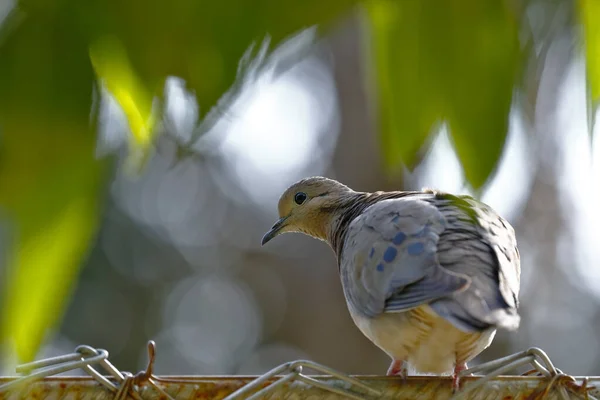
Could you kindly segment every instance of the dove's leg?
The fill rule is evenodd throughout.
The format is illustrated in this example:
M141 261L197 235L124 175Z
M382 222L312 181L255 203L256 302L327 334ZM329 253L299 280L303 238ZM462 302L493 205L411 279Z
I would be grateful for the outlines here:
M455 392L459 390L460 386L460 382L459 373L467 369L467 365L464 361L463 363L457 363L455 366L453 374L452 386L453 392Z
M388 367L387 375L389 376L398 375L404 378L406 378L407 374L407 367L406 363L402 360L393 360L389 368Z

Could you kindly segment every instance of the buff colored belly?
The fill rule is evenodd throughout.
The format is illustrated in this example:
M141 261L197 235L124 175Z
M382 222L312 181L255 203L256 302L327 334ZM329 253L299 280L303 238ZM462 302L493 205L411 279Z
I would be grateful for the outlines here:
M439 316L429 306L425 305L407 312L401 313L386 313L374 318L368 318L352 315L355 323L364 334L379 347L394 359L406 361L418 372L439 374L452 371L456 363L468 362L482 351L489 346L495 334L495 329L476 333L464 333Z

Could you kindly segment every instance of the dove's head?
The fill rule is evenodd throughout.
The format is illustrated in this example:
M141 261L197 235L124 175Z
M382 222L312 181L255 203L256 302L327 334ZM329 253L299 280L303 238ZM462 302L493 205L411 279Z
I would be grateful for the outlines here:
M288 232L301 232L322 240L326 240L329 225L336 211L349 201L356 192L344 185L334 180L322 177L310 177L296 182L285 191L280 198L278 203L279 219L274 225L264 236L262 240L263 245L280 234Z

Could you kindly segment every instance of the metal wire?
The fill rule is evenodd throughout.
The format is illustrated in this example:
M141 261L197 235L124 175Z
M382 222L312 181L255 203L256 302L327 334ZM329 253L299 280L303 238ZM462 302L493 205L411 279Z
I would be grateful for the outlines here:
M278 387L287 382L295 380L300 381L327 391L346 396L353 399L360 400L364 399L363 395L352 391L336 387L307 376L303 374L303 367L307 367L313 370L324 373L350 384L356 386L373 395L380 397L381 393L358 380L347 375L325 366L311 361L304 360L292 361L276 367L252 381L228 396L224 400L237 400L250 393L270 380L278 375L286 374L248 398L246 400L252 400L257 399L274 390Z
M81 368L86 368L94 369L90 366L100 363L108 358L108 352L101 349L97 350L87 346L79 346L74 353L62 356L50 358L21 365L16 368L17 372L23 374L29 374L10 382L0 386L0 392L9 390L19 386L25 385L42 378ZM37 369L41 369L33 373L30 372ZM86 356L92 356L87 359Z
M74 353L33 362L21 365L16 368L17 373L26 375L4 384L0 386L0 394L11 391L46 377L78 369L82 369L107 389L115 394L114 400L123 400L130 396L137 400L144 400L139 393L140 386L147 385L158 391L165 400L175 400L154 382L152 373L155 356L155 345L154 341L148 341L148 347L149 359L147 369L134 376L128 372L120 372L108 359L109 354L106 350L94 348L86 345L81 345L76 348ZM114 383L92 366L100 365L118 384Z
M484 385L491 380L497 377L522 366L529 364L534 368L523 375L528 375L536 371L541 375L550 380L542 393L542 399L547 395L553 386L557 386L561 400L569 400L570 398L567 388L568 386L575 393L583 391L586 399L598 400L588 393L587 381L584 379L581 385L577 385L576 379L555 368L550 359L544 351L538 348L530 348L530 349L505 357L475 366L460 372L459 377L476 374L478 372L485 375L469 385L452 397L452 400L464 399L466 395L473 390Z
M159 398L163 400L175 400L168 392L173 393L169 383L177 380L153 376L153 369L156 352L154 341L149 341L148 346L149 359L146 369L135 375L128 372L121 372L110 363L107 351L83 345L77 347L73 353L24 364L17 367L17 373L25 375L0 385L0 399L6 393L16 391L37 380L76 369L82 369L110 393L114 400L124 400L130 397L136 400L144 400L143 393L146 398ZM283 364L248 382L229 394L224 400L256 400L272 396L277 389L287 391L302 388L312 388L347 398L358 400L377 398L391 398L388 389L400 390L403 385L381 386L380 381L369 380L379 389L373 388L360 380L315 362L304 360L299 360ZM535 398L544 399L554 393L564 400L575 398L599 400L590 394L597 389L590 385L588 377L576 379L555 367L545 352L538 348L530 349L473 367L461 372L458 376L462 378L468 375L481 374L452 397L452 400L465 399L469 394L478 397L486 384L511 371L529 364L533 368L521 375L525 377L537 374L542 385L535 388ZM304 367L325 375L309 376L304 373ZM301 386L293 385L297 381ZM421 386L420 393L425 394ZM149 388L151 392L144 389Z

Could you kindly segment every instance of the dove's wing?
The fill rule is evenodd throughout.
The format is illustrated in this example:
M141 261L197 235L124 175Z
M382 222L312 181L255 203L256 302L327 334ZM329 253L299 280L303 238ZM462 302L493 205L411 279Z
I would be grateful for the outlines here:
M371 206L350 223L340 261L340 270L347 299L351 307L360 313L369 316L374 316L383 312L397 312L404 311L449 295L467 287L471 281L468 276L447 270L440 265L437 255L437 247L439 236L444 230L445 220L437 208L418 198L414 196L380 201Z
M465 331L481 330L493 325L504 325L505 308L511 309L511 305L504 301L498 278L500 268L498 258L492 245L488 243L486 229L478 225L477 216L473 218L450 200L437 204L437 194L422 194L377 202L368 208L350 223L340 261L340 270L348 303L357 312L370 317L386 312L400 312L428 303L438 314ZM514 294L514 289L508 289L507 298Z
M472 281L471 286L467 290L448 299L442 299L433 303L432 308L439 314L465 330L482 329L490 325L499 326L509 329L516 329L521 321L517 312L520 281L520 260L513 228L489 207L466 196L455 196L447 194L438 194L432 201L447 221L447 228L440 236L438 247L438 255L441 265L454 272L468 275Z

